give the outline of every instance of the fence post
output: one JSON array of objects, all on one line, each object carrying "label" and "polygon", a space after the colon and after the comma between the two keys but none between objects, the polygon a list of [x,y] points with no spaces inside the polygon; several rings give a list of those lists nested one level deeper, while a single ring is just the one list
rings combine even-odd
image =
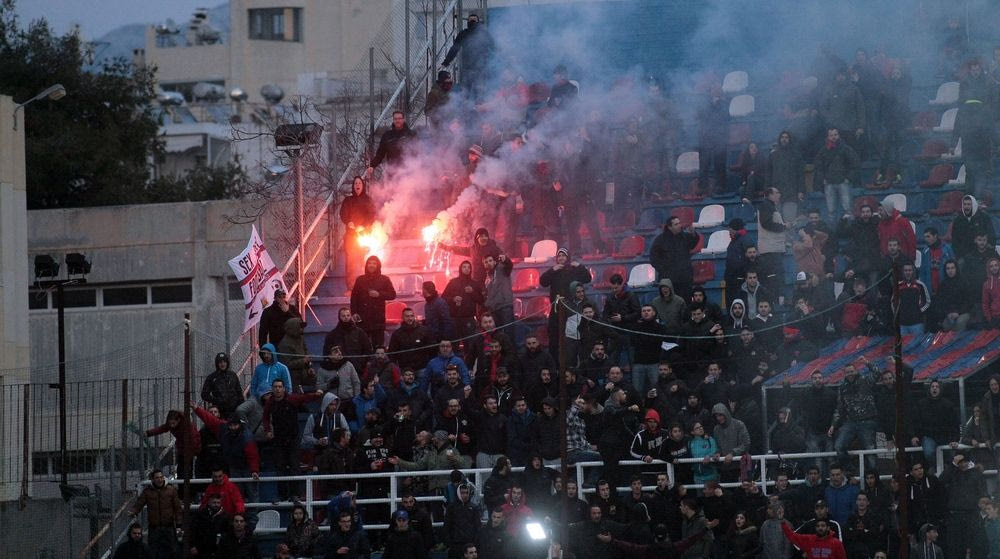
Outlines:
[{"label": "fence post", "polygon": [[[582,494],[582,490],[584,486],[584,481],[585,477],[583,471],[583,465],[579,462],[575,464],[576,475],[577,481],[577,485],[579,489],[579,494],[583,495]],[[564,485],[565,487],[565,480]]]},{"label": "fence post", "polygon": [[121,444],[120,483],[120,490],[123,497],[127,489],[128,456],[127,443],[128,403],[128,379],[124,378],[121,387],[122,392],[121,413]]},{"label": "fence post", "polygon": [[[390,504],[389,502],[390,510],[390,517],[396,511],[398,492],[398,478],[395,474],[390,477]],[[390,523],[390,529],[392,527]]]},{"label": "fence post", "polygon": [[858,455],[859,461],[859,465],[858,474],[860,479],[863,480],[865,475],[866,455],[862,449]]},{"label": "fence post", "polygon": [[770,451],[770,436],[768,425],[768,416],[767,393],[767,387],[762,384],[761,389],[762,396],[761,400],[762,424],[762,428],[764,435],[764,447],[763,449],[766,453]]},{"label": "fence post", "polygon": [[964,377],[959,377],[958,381],[960,417],[960,425],[964,426],[968,417],[967,412],[966,405],[965,382]]},{"label": "fence post", "polygon": [[767,497],[767,469],[766,465],[767,463],[766,456],[761,456],[760,460],[761,466],[761,490],[763,495]]},{"label": "fence post", "polygon": [[405,24],[404,54],[405,58],[403,67],[404,71],[405,90],[404,110],[408,117],[410,113],[410,100],[411,82],[410,59],[411,52],[410,43],[411,38],[410,19],[410,0],[404,0],[404,26]]},{"label": "fence post", "polygon": [[25,510],[29,496],[29,477],[31,469],[30,450],[30,422],[29,418],[30,402],[30,384],[23,384],[23,390],[22,439],[23,439],[22,458],[22,468],[21,493],[19,501],[19,510]]},{"label": "fence post", "polygon": [[313,481],[308,478],[305,482],[306,486],[305,491],[305,497],[308,516],[310,518],[314,518],[313,502],[314,498],[313,489]]}]

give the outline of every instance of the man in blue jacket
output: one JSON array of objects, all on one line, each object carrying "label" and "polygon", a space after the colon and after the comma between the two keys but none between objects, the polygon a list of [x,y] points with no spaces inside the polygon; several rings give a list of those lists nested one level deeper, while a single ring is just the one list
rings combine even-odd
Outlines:
[{"label": "man in blue jacket", "polygon": [[256,366],[253,372],[250,385],[250,392],[254,397],[259,399],[269,392],[270,392],[273,381],[278,379],[283,380],[286,387],[292,386],[289,369],[275,358],[276,350],[274,345],[270,343],[266,343],[261,348],[259,354],[262,362]]}]

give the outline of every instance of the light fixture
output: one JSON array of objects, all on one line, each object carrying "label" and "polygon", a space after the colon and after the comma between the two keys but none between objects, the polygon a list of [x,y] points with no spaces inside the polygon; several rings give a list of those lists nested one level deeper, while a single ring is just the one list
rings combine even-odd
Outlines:
[{"label": "light fixture", "polygon": [[305,123],[301,124],[284,124],[280,125],[275,129],[274,138],[276,148],[283,151],[298,150],[318,144],[323,131],[323,126],[313,123]]},{"label": "light fixture", "polygon": [[67,274],[71,276],[76,275],[85,275],[91,273],[91,262],[87,260],[83,254],[79,253],[69,253],[65,256],[65,260],[67,267]]},{"label": "light fixture", "polygon": [[529,522],[525,525],[529,536],[531,540],[538,541],[547,539],[547,536],[545,530],[541,524],[537,522]]},{"label": "light fixture", "polygon": [[35,256],[34,262],[35,274],[36,279],[39,278],[54,278],[59,275],[60,264],[50,255],[46,254],[40,254]]},{"label": "light fixture", "polygon": [[66,96],[67,92],[65,88],[62,84],[54,84],[28,100],[22,103],[16,105],[13,115],[14,117],[14,130],[17,130],[17,112],[24,107],[32,102],[47,98],[54,101],[61,99]]}]

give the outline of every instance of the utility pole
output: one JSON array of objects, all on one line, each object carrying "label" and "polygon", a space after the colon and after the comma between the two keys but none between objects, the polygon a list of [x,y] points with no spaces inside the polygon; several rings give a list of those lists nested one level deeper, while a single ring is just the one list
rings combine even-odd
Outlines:
[{"label": "utility pole", "polygon": [[183,502],[182,507],[183,557],[190,557],[191,535],[190,522],[191,488],[190,481],[193,458],[190,454],[192,446],[190,433],[191,417],[191,351],[190,335],[191,325],[190,313],[185,313],[184,318],[184,416],[186,423],[183,434],[185,447],[185,453],[179,466],[183,468]]},{"label": "utility pole", "polygon": [[[909,375],[904,378],[903,370],[901,325],[899,318],[900,303],[899,294],[899,283],[900,273],[898,264],[894,263],[892,267],[892,279],[893,283],[892,300],[894,339],[895,409],[895,419],[894,438],[896,442],[896,453],[895,457],[897,474],[898,479],[905,480],[907,463],[905,449],[907,441],[904,432],[905,410],[905,394],[909,387],[909,382],[904,382]],[[908,522],[908,503],[907,488],[905,483],[901,483],[898,490],[899,524],[899,536],[900,540],[899,559],[908,559],[909,545]]]},{"label": "utility pole", "polygon": [[[559,338],[565,331],[567,319],[567,309],[562,296],[557,294],[556,303],[559,329],[556,334],[559,345],[559,376],[557,380],[559,389],[559,411],[560,453],[560,472],[563,482],[563,490],[565,493],[568,482],[567,419],[568,408],[566,384],[564,380],[567,369],[568,358],[567,343]],[[559,540],[560,548],[565,549],[568,543],[568,499],[564,496],[561,502],[561,518]],[[579,495],[582,495],[582,487],[578,487]],[[550,345],[554,340],[549,340]]]}]

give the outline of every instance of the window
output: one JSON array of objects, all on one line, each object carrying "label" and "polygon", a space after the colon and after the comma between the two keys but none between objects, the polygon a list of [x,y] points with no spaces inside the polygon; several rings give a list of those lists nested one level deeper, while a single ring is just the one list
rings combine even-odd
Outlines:
[{"label": "window", "polygon": [[192,302],[192,285],[189,283],[182,285],[155,285],[151,287],[152,303],[157,304],[182,303],[188,303]]},{"label": "window", "polygon": [[264,9],[249,9],[249,39],[265,40],[301,42],[302,28],[302,8],[268,8]]},{"label": "window", "polygon": [[147,288],[143,286],[139,287],[129,287],[113,288],[109,287],[103,288],[103,306],[109,306],[140,305],[145,305],[148,303],[147,292]]},{"label": "window", "polygon": [[[72,308],[97,307],[97,289],[68,289],[64,291],[64,308]],[[53,306],[57,308],[58,302],[58,291],[53,292]]]},{"label": "window", "polygon": [[228,300],[233,301],[243,301],[244,299],[241,286],[239,282],[228,282]]},{"label": "window", "polygon": [[29,310],[33,310],[48,309],[48,292],[39,290],[30,290],[28,298]]}]

